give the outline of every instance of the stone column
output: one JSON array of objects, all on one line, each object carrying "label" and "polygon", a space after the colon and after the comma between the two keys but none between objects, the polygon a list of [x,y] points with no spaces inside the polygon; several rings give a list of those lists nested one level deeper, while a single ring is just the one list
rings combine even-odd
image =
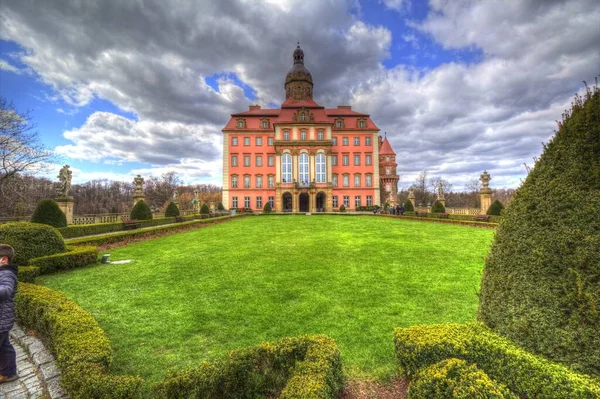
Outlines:
[{"label": "stone column", "polygon": [[135,191],[133,195],[133,204],[135,207],[135,204],[141,200],[144,200],[143,185],[144,179],[138,174],[136,178],[134,178]]},{"label": "stone column", "polygon": [[414,209],[416,210],[417,209],[415,200],[415,196],[414,191],[413,189],[409,189],[408,198],[408,200],[410,200],[412,204]]},{"label": "stone column", "polygon": [[489,187],[489,183],[491,179],[491,177],[487,171],[484,171],[480,177],[480,182],[481,180],[483,186],[480,191],[480,202],[481,204],[480,213],[485,215],[492,202],[492,191]]},{"label": "stone column", "polygon": [[73,224],[73,211],[74,199],[71,197],[63,197],[61,198],[56,198],[55,200],[57,203],[62,212],[64,213],[66,217],[67,225],[69,225]]}]

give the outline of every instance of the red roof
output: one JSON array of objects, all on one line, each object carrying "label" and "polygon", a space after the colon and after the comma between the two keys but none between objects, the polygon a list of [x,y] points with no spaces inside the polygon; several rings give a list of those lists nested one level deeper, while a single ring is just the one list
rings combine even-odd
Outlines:
[{"label": "red roof", "polygon": [[282,108],[303,108],[301,107],[310,108],[324,108],[315,102],[312,98],[308,98],[304,100],[294,100],[290,98],[287,98],[282,104]]},{"label": "red roof", "polygon": [[379,154],[382,155],[396,155],[396,154],[393,150],[388,140],[385,138],[382,143],[379,150]]}]

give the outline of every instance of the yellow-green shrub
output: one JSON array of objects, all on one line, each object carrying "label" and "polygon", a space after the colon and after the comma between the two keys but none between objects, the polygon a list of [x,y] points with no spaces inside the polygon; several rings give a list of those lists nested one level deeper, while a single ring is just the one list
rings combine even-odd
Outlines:
[{"label": "yellow-green shrub", "polygon": [[275,343],[264,343],[260,345],[230,352],[226,358],[215,362],[204,362],[198,367],[172,371],[167,376],[163,382],[155,385],[154,393],[157,398],[173,399],[184,398],[249,398],[269,396],[281,391],[280,398],[294,399],[307,398],[336,398],[343,382],[340,353],[334,341],[326,336],[318,335],[289,338],[285,338]]},{"label": "yellow-green shrub", "polygon": [[39,273],[44,274],[62,270],[66,270],[83,267],[96,262],[98,255],[98,249],[94,246],[67,246],[67,252],[30,259],[30,264],[39,268]]},{"label": "yellow-green shrub", "polygon": [[36,277],[40,274],[39,268],[35,266],[22,266],[18,267],[18,281],[21,282],[33,283],[34,282]]},{"label": "yellow-green shrub", "polygon": [[588,376],[576,373],[566,367],[525,351],[506,339],[496,334],[481,323],[467,323],[423,326],[415,326],[408,328],[397,328],[394,332],[394,341],[397,360],[402,370],[408,377],[412,377],[421,370],[435,363],[450,358],[459,358],[475,364],[494,380],[504,384],[514,393],[521,397],[555,399],[596,398],[600,397],[600,385],[598,381]]},{"label": "yellow-green shrub", "polygon": [[110,345],[106,335],[92,316],[60,293],[41,286],[21,282],[15,300],[18,323],[39,333],[47,346],[55,356],[62,373],[62,386],[73,399],[132,399],[141,397],[142,380],[138,377],[122,376],[113,376],[107,373],[112,358]]},{"label": "yellow-green shrub", "polygon": [[49,255],[66,251],[63,239],[57,229],[48,225],[44,224],[21,222],[14,222],[0,225],[0,243],[11,245],[15,250],[15,254],[14,263],[21,265],[26,265],[31,258]]}]

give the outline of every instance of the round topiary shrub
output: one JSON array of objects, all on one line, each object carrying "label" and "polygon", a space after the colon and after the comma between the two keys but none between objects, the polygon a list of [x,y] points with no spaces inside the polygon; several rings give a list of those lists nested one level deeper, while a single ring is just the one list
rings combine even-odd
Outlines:
[{"label": "round topiary shrub", "polygon": [[404,204],[404,207],[407,212],[409,212],[414,211],[414,207],[411,201],[407,199]]},{"label": "round topiary shrub", "polygon": [[54,200],[50,199],[46,199],[40,201],[37,205],[33,215],[32,214],[31,221],[33,223],[37,223],[46,224],[58,228],[67,226],[67,221],[65,215]]},{"label": "round topiary shrub", "polygon": [[445,213],[445,208],[443,204],[439,201],[436,201],[433,205],[431,209],[431,212],[434,213]]},{"label": "round topiary shrub", "polygon": [[500,216],[500,215],[502,211],[505,207],[504,206],[499,200],[495,200],[490,206],[488,209],[486,213],[487,215]]},{"label": "round topiary shrub", "polygon": [[150,220],[154,217],[153,216],[152,212],[147,204],[142,200],[139,200],[134,206],[130,214],[130,218],[132,219],[143,220]]},{"label": "round topiary shrub", "polygon": [[543,153],[510,203],[504,211],[483,270],[478,317],[495,331],[534,352],[568,365],[577,370],[596,375],[600,373],[600,223],[600,91],[595,87],[583,97],[576,97],[571,111],[565,114],[554,137],[544,148]]},{"label": "round topiary shrub", "polygon": [[445,399],[450,398],[473,399],[488,398],[505,399],[518,399],[516,395],[509,391],[507,387],[494,381],[483,371],[479,369],[473,364],[469,365],[466,361],[454,358],[450,358],[439,362],[426,368],[415,375],[409,387],[409,399]]},{"label": "round topiary shrub", "polygon": [[345,212],[346,211],[346,207],[342,204],[339,208],[340,213],[341,212]]},{"label": "round topiary shrub", "polygon": [[266,202],[265,206],[263,208],[263,213],[268,213],[272,212],[272,210],[271,206],[269,202]]},{"label": "round topiary shrub", "polygon": [[179,208],[177,206],[174,202],[170,202],[165,211],[165,217],[178,217],[180,214]]},{"label": "round topiary shrub", "polygon": [[205,215],[210,213],[210,211],[208,205],[205,203],[204,203],[201,208],[200,213]]},{"label": "round topiary shrub", "polygon": [[64,241],[59,231],[55,228],[46,224],[15,222],[0,225],[0,242],[12,246],[15,251],[15,256],[14,263],[20,265],[26,265],[30,259],[65,252],[66,249]]}]

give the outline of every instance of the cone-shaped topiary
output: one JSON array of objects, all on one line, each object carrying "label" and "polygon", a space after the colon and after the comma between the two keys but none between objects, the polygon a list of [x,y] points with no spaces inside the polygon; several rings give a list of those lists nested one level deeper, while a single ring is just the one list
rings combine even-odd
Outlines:
[{"label": "cone-shaped topiary", "polygon": [[208,205],[205,203],[204,203],[201,208],[200,213],[203,214],[209,214],[210,211]]},{"label": "cone-shaped topiary", "polygon": [[263,208],[263,213],[270,213],[272,210],[271,206],[269,202],[266,202],[266,203]]},{"label": "cone-shaped topiary", "polygon": [[565,114],[557,132],[548,145],[505,211],[496,232],[495,239],[483,271],[478,317],[493,329],[532,351],[568,365],[577,370],[596,375],[600,373],[600,256],[600,91],[595,87],[583,97],[576,97],[571,111]]},{"label": "cone-shaped topiary", "polygon": [[146,203],[142,200],[139,200],[134,206],[130,214],[130,218],[132,219],[143,220],[151,220],[153,217],[152,213],[150,209]]},{"label": "cone-shaped topiary", "polygon": [[407,212],[409,212],[414,211],[414,207],[411,201],[407,199],[404,204],[404,207]]},{"label": "cone-shaped topiary", "polygon": [[433,205],[431,209],[431,212],[434,213],[445,213],[445,208],[443,204],[439,201],[436,201]]},{"label": "cone-shaped topiary", "polygon": [[57,229],[46,224],[30,223],[16,222],[18,223],[9,223],[0,225],[0,243],[6,244],[12,246],[15,251],[15,255],[14,264],[23,265],[33,258],[60,253],[66,250],[64,241],[61,235]]},{"label": "cone-shaped topiary", "polygon": [[226,210],[225,209],[222,203],[220,201],[217,207],[217,210],[222,211]]},{"label": "cone-shaped topiary", "polygon": [[175,203],[174,202],[170,202],[165,211],[165,217],[176,217],[180,215],[180,213],[179,209]]},{"label": "cone-shaped topiary", "polygon": [[345,204],[344,206],[343,204],[339,207],[339,211],[341,212],[345,212],[346,210]]},{"label": "cone-shaped topiary", "polygon": [[504,206],[499,200],[495,200],[490,206],[488,209],[486,213],[487,215],[500,216],[500,215],[502,211],[505,207]]},{"label": "cone-shaped topiary", "polygon": [[37,205],[33,215],[32,214],[31,221],[33,223],[37,223],[46,224],[57,228],[62,227],[67,227],[67,222],[66,217],[55,201],[51,199],[46,199],[40,201]]}]

